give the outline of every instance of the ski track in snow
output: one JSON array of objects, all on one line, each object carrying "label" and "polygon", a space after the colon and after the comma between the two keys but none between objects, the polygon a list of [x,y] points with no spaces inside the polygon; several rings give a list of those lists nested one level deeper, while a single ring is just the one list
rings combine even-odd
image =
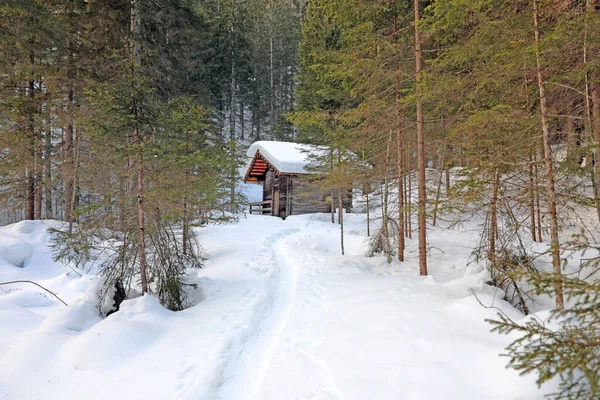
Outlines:
[{"label": "ski track in snow", "polygon": [[[289,317],[295,296],[297,278],[295,268],[286,255],[285,247],[289,239],[299,229],[287,229],[275,233],[263,239],[258,256],[246,263],[247,267],[260,271],[266,277],[265,288],[266,292],[254,304],[248,326],[233,326],[232,330],[237,331],[228,340],[221,358],[217,361],[208,391],[198,398],[207,400],[222,399],[250,400],[254,398],[259,389]],[[190,387],[177,398],[185,399],[198,397],[193,394]]]}]

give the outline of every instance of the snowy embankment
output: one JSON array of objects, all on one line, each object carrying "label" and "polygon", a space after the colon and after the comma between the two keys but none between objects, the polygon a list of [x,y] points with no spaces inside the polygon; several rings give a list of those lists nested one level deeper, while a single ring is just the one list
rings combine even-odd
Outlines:
[{"label": "snowy embankment", "polygon": [[251,216],[234,224],[210,227],[197,230],[209,258],[204,269],[197,272],[201,303],[177,314],[163,309],[152,296],[125,301],[120,311],[102,320],[93,313],[95,277],[88,275],[81,276],[51,261],[46,228],[54,222],[25,222],[0,228],[0,281],[32,279],[49,288],[69,304],[69,308],[33,285],[21,284],[0,287],[0,399],[198,399],[202,400],[385,399],[543,399],[543,393],[536,388],[533,376],[523,378],[505,367],[507,360],[498,356],[511,338],[490,333],[485,318],[494,318],[496,310],[483,308],[477,301],[496,306],[517,320],[524,317],[498,297],[498,292],[484,284],[487,275],[479,265],[466,266],[472,248],[480,240],[477,232],[432,229],[428,234],[432,248],[429,277],[418,277],[416,241],[409,241],[407,262],[388,265],[384,259],[363,257],[366,246],[364,215],[346,216],[346,257],[339,254],[339,226],[330,224],[328,214],[289,217],[286,221],[271,217]]}]

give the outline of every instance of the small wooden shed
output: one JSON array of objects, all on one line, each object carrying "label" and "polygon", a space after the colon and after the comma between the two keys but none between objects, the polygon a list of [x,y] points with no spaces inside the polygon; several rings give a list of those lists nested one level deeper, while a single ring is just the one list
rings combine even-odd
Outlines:
[{"label": "small wooden shed", "polygon": [[327,194],[320,192],[317,181],[319,177],[306,169],[309,164],[309,153],[319,150],[309,145],[286,142],[264,141],[257,141],[249,147],[247,155],[251,157],[244,178],[244,182],[252,184],[258,184],[263,187],[262,202],[250,203],[250,213],[275,216],[285,218],[290,215],[296,215],[320,212],[331,212],[331,205]]}]

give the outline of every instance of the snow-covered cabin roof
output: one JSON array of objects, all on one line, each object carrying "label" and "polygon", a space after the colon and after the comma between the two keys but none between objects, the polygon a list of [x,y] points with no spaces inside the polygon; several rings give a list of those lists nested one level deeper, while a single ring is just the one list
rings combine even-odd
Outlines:
[{"label": "snow-covered cabin roof", "polygon": [[247,167],[247,171],[244,181],[255,180],[251,178],[262,172],[264,173],[269,166],[273,167],[278,173],[289,174],[305,174],[312,173],[305,168],[310,164],[309,154],[319,150],[316,146],[288,142],[266,141],[257,141],[249,147],[247,154],[251,159]]}]

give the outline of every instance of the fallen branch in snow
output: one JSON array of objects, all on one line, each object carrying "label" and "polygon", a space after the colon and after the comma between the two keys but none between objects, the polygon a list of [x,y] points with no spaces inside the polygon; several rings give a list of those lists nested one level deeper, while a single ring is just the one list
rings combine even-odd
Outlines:
[{"label": "fallen branch in snow", "polygon": [[0,282],[0,285],[5,285],[19,283],[30,283],[35,285],[42,289],[51,294],[66,306],[68,306],[69,305],[65,302],[59,297],[54,293],[48,289],[42,286],[35,282],[28,280],[18,280],[16,281]]},{"label": "fallen branch in snow", "polygon": [[[492,305],[485,305],[480,299],[472,288],[470,290],[473,295],[479,304],[483,307],[487,309],[492,309],[496,310],[500,314],[504,316],[509,323],[518,324],[514,320],[509,317],[503,310],[493,304],[494,301],[496,297],[494,293],[494,298],[492,302]],[[540,321],[540,323],[544,326],[545,326],[545,322],[539,317],[534,313],[531,313],[527,315],[535,318]],[[486,321],[490,321],[492,320],[486,319]]]}]

